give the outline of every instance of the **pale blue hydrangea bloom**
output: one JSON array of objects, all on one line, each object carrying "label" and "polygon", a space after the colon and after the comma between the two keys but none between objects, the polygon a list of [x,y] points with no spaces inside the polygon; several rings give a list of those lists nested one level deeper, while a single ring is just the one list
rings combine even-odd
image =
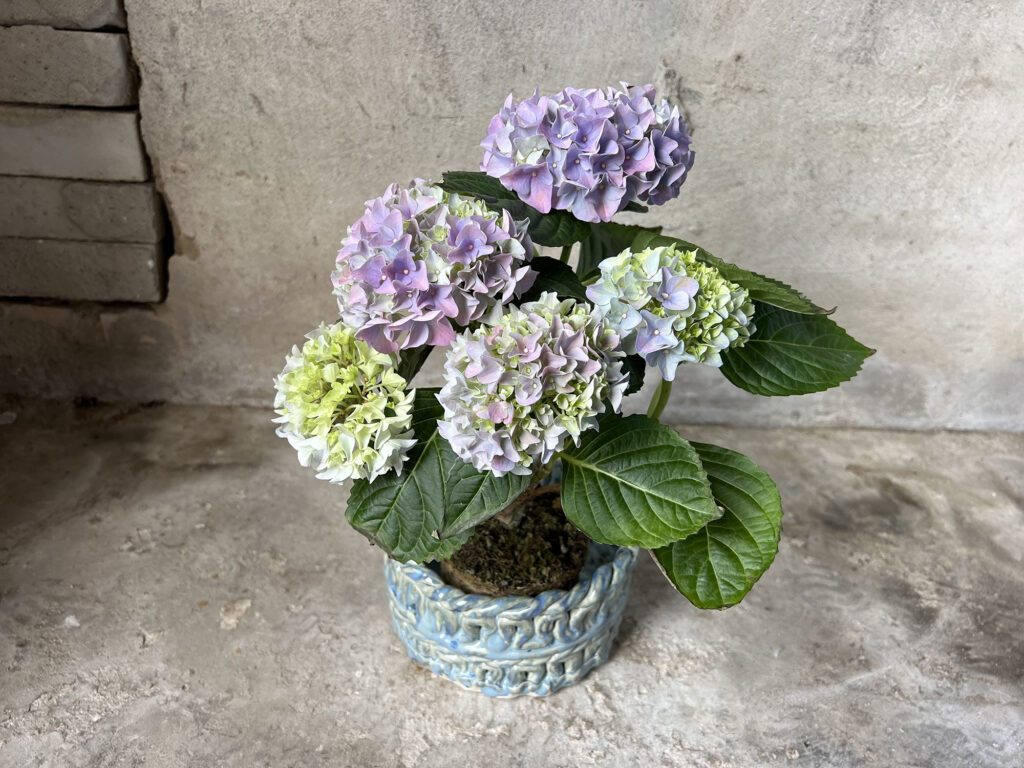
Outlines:
[{"label": "pale blue hydrangea bloom", "polygon": [[754,306],[746,289],[723,278],[717,269],[697,261],[695,252],[671,245],[635,252],[628,250],[601,262],[599,279],[587,288],[587,295],[606,324],[620,334],[623,348],[627,354],[641,354],[649,365],[658,367],[664,380],[672,381],[679,363],[693,362],[722,366],[721,353],[730,347],[744,344],[754,329],[752,318]]},{"label": "pale blue hydrangea bloom", "polygon": [[489,470],[499,477],[507,473],[526,475],[549,464],[568,439],[578,442],[581,432],[596,427],[597,416],[605,410],[605,403],[618,412],[628,379],[622,368],[618,336],[593,316],[593,308],[586,303],[560,299],[553,293],[543,293],[537,301],[506,309],[502,316],[476,329],[457,336],[447,354],[444,386],[437,397],[445,411],[438,430],[457,454],[480,470]]}]

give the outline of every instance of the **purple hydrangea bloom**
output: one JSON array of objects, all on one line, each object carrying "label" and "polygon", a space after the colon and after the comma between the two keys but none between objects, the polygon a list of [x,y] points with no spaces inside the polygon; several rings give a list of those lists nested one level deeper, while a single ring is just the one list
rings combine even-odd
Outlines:
[{"label": "purple hydrangea bloom", "polygon": [[488,470],[499,476],[509,473],[527,475],[549,464],[568,439],[578,443],[581,431],[597,427],[597,417],[605,408],[604,402],[618,412],[629,379],[622,369],[618,335],[597,319],[588,303],[560,299],[553,293],[543,293],[537,301],[506,309],[500,319],[458,336],[449,350],[444,370],[445,384],[437,397],[445,410],[437,429],[458,455],[481,471]]},{"label": "purple hydrangea bloom", "polygon": [[343,321],[356,330],[356,336],[384,354],[423,345],[448,346],[456,336],[455,326],[499,316],[502,305],[531,286],[537,274],[528,266],[534,250],[522,224],[517,224],[506,211],[493,211],[477,200],[449,193],[418,179],[405,189],[392,183],[381,197],[367,201],[365,213],[350,229],[337,258],[337,270],[331,275]]},{"label": "purple hydrangea bloom", "polygon": [[510,94],[500,112],[491,121],[486,139],[481,143],[485,150],[481,170],[496,178],[528,204],[545,214],[552,209],[569,210],[578,219],[591,222],[606,221],[633,200],[658,206],[676,197],[695,158],[684,119],[664,98],[658,102],[654,86],[623,86],[624,91],[615,88],[579,90],[568,88],[550,97],[535,95],[517,103]]}]

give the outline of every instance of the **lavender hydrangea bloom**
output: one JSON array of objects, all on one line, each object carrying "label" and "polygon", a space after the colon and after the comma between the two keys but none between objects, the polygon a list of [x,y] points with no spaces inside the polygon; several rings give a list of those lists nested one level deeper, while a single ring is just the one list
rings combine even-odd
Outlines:
[{"label": "lavender hydrangea bloom", "polygon": [[676,197],[695,158],[684,119],[664,98],[658,102],[654,86],[623,86],[624,91],[615,88],[579,90],[568,88],[548,98],[538,94],[517,103],[510,94],[500,112],[492,120],[482,145],[485,150],[481,170],[496,178],[528,204],[545,214],[552,209],[569,210],[578,219],[591,222],[606,221],[633,200],[658,206]]},{"label": "lavender hydrangea bloom", "polygon": [[499,476],[509,473],[527,475],[551,462],[555,454],[563,448],[567,437],[578,443],[580,432],[596,427],[596,416],[603,411],[605,399],[618,412],[628,379],[622,369],[618,335],[595,318],[592,307],[584,302],[562,301],[553,293],[543,293],[539,300],[509,309],[496,321],[458,336],[449,350],[445,367],[445,384],[437,397],[445,411],[438,430],[458,455],[481,471],[488,470]]},{"label": "lavender hydrangea bloom", "polygon": [[418,179],[405,189],[392,183],[381,197],[367,201],[365,213],[350,229],[337,258],[337,269],[332,276],[342,320],[377,351],[387,353],[423,345],[448,346],[456,336],[453,322],[459,325],[498,316],[502,305],[531,286],[537,274],[527,264],[534,252],[524,226],[513,221],[507,212],[492,211],[480,201],[450,193]]},{"label": "lavender hydrangea bloom", "polygon": [[642,355],[648,364],[657,366],[664,380],[673,381],[677,366],[684,362],[697,362],[715,366],[722,366],[721,352],[732,346],[742,346],[754,330],[752,319],[754,307],[746,290],[722,277],[717,269],[697,261],[695,253],[671,245],[637,252],[628,250],[599,264],[600,278],[587,288],[587,294],[605,324],[620,334],[625,353]]}]

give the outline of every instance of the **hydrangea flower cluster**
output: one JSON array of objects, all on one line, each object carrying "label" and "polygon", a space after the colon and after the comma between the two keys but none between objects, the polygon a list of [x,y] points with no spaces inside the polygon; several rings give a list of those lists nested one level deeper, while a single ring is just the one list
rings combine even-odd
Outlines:
[{"label": "hydrangea flower cluster", "polygon": [[751,318],[755,309],[747,290],[723,278],[717,269],[697,261],[695,253],[671,245],[635,252],[627,250],[600,263],[600,278],[587,288],[587,294],[605,323],[619,333],[626,353],[643,355],[648,365],[657,365],[664,380],[673,381],[677,366],[683,361],[722,366],[720,353],[731,346],[742,346],[754,329]]},{"label": "hydrangea flower cluster", "polygon": [[411,427],[414,390],[406,391],[406,380],[395,372],[395,357],[372,349],[341,322],[312,331],[302,348],[294,347],[281,374],[275,380],[278,435],[286,438],[297,451],[300,465],[315,468],[318,477],[339,484],[349,478],[371,480],[391,469],[400,470],[409,450],[415,443]]},{"label": "hydrangea flower cluster", "polygon": [[356,335],[378,351],[389,353],[422,345],[447,346],[456,337],[452,321],[461,326],[494,314],[514,295],[528,289],[536,275],[526,263],[533,257],[533,247],[521,225],[517,225],[506,211],[494,212],[478,200],[463,198],[417,179],[406,189],[392,183],[381,197],[367,201],[364,214],[349,230],[332,277],[343,321],[357,330]]},{"label": "hydrangea flower cluster", "polygon": [[537,301],[509,308],[497,322],[458,335],[447,355],[444,386],[437,397],[445,411],[438,430],[457,454],[480,470],[489,470],[499,477],[507,473],[527,475],[549,463],[569,438],[577,443],[581,432],[596,427],[596,416],[603,411],[605,399],[618,412],[628,379],[622,369],[618,335],[594,317],[593,309],[585,303],[558,299],[555,293],[543,293]]},{"label": "hydrangea flower cluster", "polygon": [[577,90],[570,87],[548,98],[536,94],[517,103],[510,94],[500,112],[491,121],[486,139],[481,143],[485,150],[481,169],[518,195],[520,199],[545,214],[553,209],[569,210],[577,218],[589,222],[608,221],[632,200],[660,205],[676,197],[695,158],[685,122],[667,100],[658,101],[654,86],[623,86],[624,90],[614,88]]}]

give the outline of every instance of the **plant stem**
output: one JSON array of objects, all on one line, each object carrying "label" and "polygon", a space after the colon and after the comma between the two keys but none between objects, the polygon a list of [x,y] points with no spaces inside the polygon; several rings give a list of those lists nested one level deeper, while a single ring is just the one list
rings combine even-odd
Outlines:
[{"label": "plant stem", "polygon": [[673,382],[662,379],[659,383],[648,408],[647,415],[653,419],[658,419],[664,410],[669,400]]},{"label": "plant stem", "polygon": [[572,249],[572,244],[569,244],[562,247],[560,259],[563,263],[568,263],[571,255]]}]

